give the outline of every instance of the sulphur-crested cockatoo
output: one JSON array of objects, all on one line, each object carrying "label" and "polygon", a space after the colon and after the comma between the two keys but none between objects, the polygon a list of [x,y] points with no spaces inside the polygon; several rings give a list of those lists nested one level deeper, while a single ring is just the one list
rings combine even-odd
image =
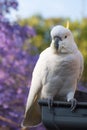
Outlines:
[{"label": "sulphur-crested cockatoo", "polygon": [[83,57],[77,46],[75,42],[72,34],[70,30],[62,26],[58,25],[56,27],[55,25],[51,31],[51,35],[52,41],[49,47],[46,49],[41,53],[39,58],[34,69],[32,79],[29,95],[27,101],[25,115],[23,123],[23,126],[27,127],[28,126],[32,126],[36,125],[41,122],[41,113],[40,108],[38,104],[38,99],[46,99],[48,100],[48,104],[52,104],[49,102],[53,100],[58,100],[71,102],[72,106],[72,111],[76,103],[76,101],[74,98],[74,94],[76,90],[78,81],[79,81],[83,71]]}]

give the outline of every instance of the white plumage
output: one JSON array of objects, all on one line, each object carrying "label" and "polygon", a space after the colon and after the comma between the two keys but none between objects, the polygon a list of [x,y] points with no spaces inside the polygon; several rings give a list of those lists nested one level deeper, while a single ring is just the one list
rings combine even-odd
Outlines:
[{"label": "white plumage", "polygon": [[27,127],[27,126],[31,126],[36,125],[41,122],[41,114],[39,106],[37,102],[39,98],[51,100],[55,100],[72,101],[70,100],[74,99],[74,94],[76,90],[78,81],[80,80],[83,70],[83,57],[76,44],[74,41],[73,35],[69,29],[65,28],[62,26],[59,25],[54,27],[53,28],[51,32],[52,41],[50,47],[46,49],[41,53],[39,58],[37,62],[33,72],[31,86],[27,102],[26,106],[26,110],[24,120],[23,125]]}]

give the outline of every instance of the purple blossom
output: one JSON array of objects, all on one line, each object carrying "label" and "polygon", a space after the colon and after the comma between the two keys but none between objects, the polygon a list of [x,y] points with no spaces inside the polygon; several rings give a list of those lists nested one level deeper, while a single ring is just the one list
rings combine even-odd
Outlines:
[{"label": "purple blossom", "polygon": [[17,1],[13,0],[15,1],[10,2],[10,5],[15,9],[17,9],[18,5]]},{"label": "purple blossom", "polygon": [[18,5],[18,2],[15,0],[0,0],[0,14],[3,18],[4,14],[4,11],[6,13],[10,13],[10,9],[9,11],[10,8],[17,9]]},{"label": "purple blossom", "polygon": [[[18,5],[17,1],[15,0],[0,0],[0,115],[7,118],[19,123],[20,124],[23,118],[24,111],[26,98],[28,93],[28,89],[30,89],[26,87],[29,86],[31,79],[31,74],[33,70],[35,64],[38,58],[38,53],[37,55],[33,55],[31,53],[31,49],[36,54],[37,50],[37,48],[32,46],[29,42],[28,44],[27,42],[28,46],[26,44],[25,40],[32,38],[36,34],[33,28],[28,26],[20,26],[19,24],[15,23],[10,23],[8,19],[7,20],[2,12],[9,13],[9,8],[12,8],[17,9]],[[3,122],[5,121],[0,120],[0,126],[9,126],[9,123]],[[12,124],[10,124],[10,128],[16,130],[21,129],[19,128],[13,128]],[[27,46],[27,47],[27,49],[25,51],[25,46]]]}]

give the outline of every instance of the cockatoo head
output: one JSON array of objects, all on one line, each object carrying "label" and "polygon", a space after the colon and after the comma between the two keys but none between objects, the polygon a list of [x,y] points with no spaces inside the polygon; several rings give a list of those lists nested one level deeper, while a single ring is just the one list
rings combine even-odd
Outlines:
[{"label": "cockatoo head", "polygon": [[77,47],[74,41],[73,35],[72,34],[70,30],[60,25],[57,25],[56,27],[55,25],[51,31],[51,35],[52,39],[51,46],[54,50],[55,52],[60,53],[65,53],[63,54],[67,53],[71,53],[77,49]]}]

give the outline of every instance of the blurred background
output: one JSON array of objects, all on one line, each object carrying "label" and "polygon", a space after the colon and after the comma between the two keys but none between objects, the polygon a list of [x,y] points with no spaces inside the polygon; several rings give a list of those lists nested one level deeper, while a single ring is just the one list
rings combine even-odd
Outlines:
[{"label": "blurred background", "polygon": [[[69,27],[73,34],[78,47],[82,53],[84,58],[84,70],[82,78],[80,82],[79,81],[78,89],[82,90],[83,91],[87,91],[87,36],[87,0],[53,0],[42,0],[44,1],[38,0],[0,0],[0,130],[19,130],[21,129],[20,124],[23,119],[26,101],[31,81],[32,76],[32,72],[36,62],[38,59],[40,52],[41,52],[50,45],[51,40],[50,33],[51,28],[55,25],[62,25],[66,27],[67,19],[70,23],[70,27]],[[46,129],[41,126],[37,128],[32,128],[32,130],[42,130]]]}]

